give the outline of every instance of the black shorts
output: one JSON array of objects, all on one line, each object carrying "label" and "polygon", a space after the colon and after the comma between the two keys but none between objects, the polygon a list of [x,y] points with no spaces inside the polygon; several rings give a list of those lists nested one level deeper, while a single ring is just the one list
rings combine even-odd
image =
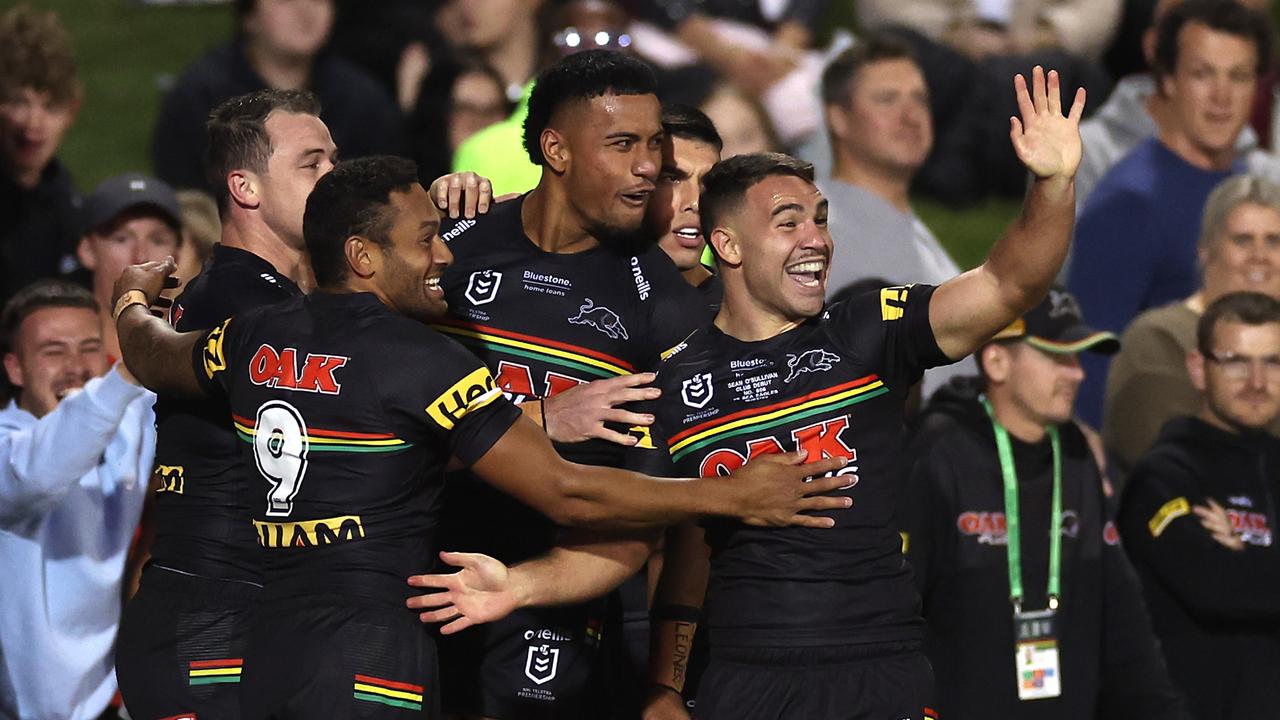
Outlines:
[{"label": "black shorts", "polygon": [[434,640],[413,611],[392,606],[364,606],[344,603],[340,598],[318,598],[310,600],[283,600],[262,602],[252,627],[241,692],[241,717],[245,720],[314,720],[318,718],[439,718],[440,680]]},{"label": "black shorts", "polygon": [[808,720],[919,720],[938,717],[931,708],[934,680],[931,665],[920,649],[868,653],[866,648],[846,647],[721,649],[712,646],[710,662],[701,680],[693,716],[698,720],[724,720],[746,718],[761,720],[804,718]]},{"label": "black shorts", "polygon": [[261,588],[246,582],[213,580],[151,566],[144,571],[139,590],[124,610],[117,644],[116,673],[122,697],[131,718],[142,720],[189,716],[233,720],[239,719],[239,692],[246,639],[253,609]]},{"label": "black shorts", "polygon": [[458,634],[439,638],[444,688],[443,702],[446,713],[476,715],[503,720],[536,720],[542,718],[599,718],[599,703],[608,701],[597,696],[592,685],[603,675],[599,670],[605,604],[603,600],[575,606],[518,610],[499,622],[476,626]]}]

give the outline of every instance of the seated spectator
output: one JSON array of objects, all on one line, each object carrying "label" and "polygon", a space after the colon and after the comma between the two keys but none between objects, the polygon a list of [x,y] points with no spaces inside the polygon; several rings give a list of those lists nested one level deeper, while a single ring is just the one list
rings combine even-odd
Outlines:
[{"label": "seated spectator", "polygon": [[0,302],[35,280],[55,276],[74,269],[73,248],[78,237],[77,214],[81,198],[67,169],[55,156],[80,107],[81,93],[70,37],[54,12],[35,10],[23,3],[0,14],[0,219]]},{"label": "seated spectator", "polygon": [[904,550],[913,567],[928,628],[927,652],[936,676],[936,712],[942,718],[1018,720],[1036,718],[1191,718],[1164,668],[1139,585],[1109,515],[1103,480],[1087,439],[1072,417],[1073,398],[1083,375],[1077,356],[1085,351],[1115,352],[1115,335],[1087,327],[1072,296],[1055,287],[1046,299],[976,353],[982,377],[966,383],[959,380],[933,396],[913,446],[914,463],[905,500],[897,506],[904,532]]},{"label": "seated spectator", "polygon": [[1242,291],[1223,296],[1208,306],[1197,325],[1197,346],[1187,357],[1187,367],[1202,401],[1196,415],[1171,419],[1162,429],[1159,440],[1133,471],[1121,505],[1120,526],[1126,547],[1138,571],[1171,675],[1188,697],[1199,720],[1271,717],[1280,700],[1280,545],[1276,541],[1280,440],[1264,431],[1280,417],[1280,301],[1269,295]]},{"label": "seated spectator", "polygon": [[[1270,58],[1270,31],[1265,17],[1236,3],[1217,0],[1191,0],[1170,10],[1159,27],[1156,54],[1163,96],[1168,98],[1171,122],[1162,126],[1160,135],[1143,141],[1104,176],[1079,213],[1068,285],[1094,324],[1119,334],[1142,311],[1185,298],[1197,289],[1197,241],[1205,199],[1221,181],[1244,170],[1234,148],[1251,110],[1255,80]],[[1095,427],[1100,424],[1107,369],[1105,358],[1085,359],[1086,378],[1077,410],[1081,418]]]},{"label": "seated spectator", "polygon": [[[1106,445],[1124,473],[1128,471],[1156,440],[1162,425],[1175,417],[1193,415],[1200,409],[1201,397],[1187,372],[1186,355],[1195,349],[1196,323],[1206,307],[1229,292],[1252,291],[1280,298],[1280,186],[1252,175],[1240,175],[1227,180],[1214,190],[1206,203],[1198,251],[1203,280],[1200,288],[1187,298],[1144,312],[1125,330],[1122,349],[1111,364],[1105,395],[1103,432]],[[1280,422],[1271,429],[1280,433]]]},{"label": "seated spectator", "polygon": [[[833,150],[834,167],[830,176],[818,178],[818,184],[829,201],[834,253],[828,271],[828,297],[847,285],[869,277],[885,277],[897,282],[940,284],[961,272],[926,225],[912,212],[908,188],[932,147],[932,126],[925,80],[909,46],[892,36],[868,36],[833,60],[824,72],[822,89],[827,128]],[[971,361],[925,371],[922,393],[925,399],[952,377],[977,372]]]},{"label": "seated spectator", "polygon": [[460,61],[445,60],[435,64],[423,80],[415,111],[408,120],[410,143],[425,186],[434,179],[450,172],[453,155],[464,141],[487,127],[501,122],[510,116],[514,105],[507,100],[502,80],[495,71],[477,61],[464,59]]},{"label": "seated spectator", "polygon": [[346,157],[403,153],[406,149],[400,112],[390,95],[371,77],[346,61],[321,51],[332,28],[333,11],[332,0],[236,0],[237,30],[235,40],[208,53],[185,71],[163,101],[153,134],[152,159],[157,176],[176,187],[207,190],[202,161],[205,146],[204,127],[210,111],[224,100],[260,89],[309,89],[320,99],[323,109],[322,118]]},{"label": "seated spectator", "polygon": [[128,266],[179,255],[182,211],[173,190],[161,181],[135,172],[104,180],[84,201],[84,231],[77,249],[79,260],[92,275],[91,286],[102,316],[102,341],[105,353],[111,363],[121,356],[110,305],[114,283]]},{"label": "seated spectator", "polygon": [[1122,0],[858,0],[855,5],[860,26],[867,33],[894,29],[912,44],[930,89],[937,139],[933,153],[919,173],[916,186],[921,193],[952,204],[966,204],[991,193],[1021,197],[1027,180],[1007,143],[1007,127],[991,120],[1017,114],[1011,98],[1004,90],[1008,77],[1038,64],[1059,69],[1064,87],[1084,86],[1092,99],[1103,99],[1112,83],[1097,61],[1119,21]]},{"label": "seated spectator", "polygon": [[154,443],[152,405],[154,396],[137,386],[121,365],[112,372],[103,345],[100,309],[88,291],[62,280],[45,280],[21,290],[5,305],[2,321],[6,378],[16,389],[16,397],[0,413],[0,562],[6,576],[0,584],[0,717],[18,720],[93,720],[103,713],[117,690],[112,659],[120,614],[125,560],[148,487]]},{"label": "seated spectator", "polygon": [[[1183,0],[1161,0],[1156,5],[1152,24],[1142,36],[1142,53],[1151,72],[1138,73],[1120,79],[1112,93],[1094,116],[1081,124],[1081,131],[1084,147],[1081,165],[1076,177],[1077,215],[1082,210],[1089,195],[1108,170],[1144,140],[1162,134],[1162,126],[1175,121],[1171,100],[1157,89],[1156,39],[1158,26],[1170,9]],[[1247,124],[1236,137],[1235,146],[1236,155],[1250,171],[1280,178],[1280,160],[1260,149],[1258,135]],[[1065,281],[1070,263],[1064,266],[1061,276]]]},{"label": "seated spectator", "polygon": [[213,246],[219,242],[221,234],[221,223],[216,202],[208,194],[193,190],[183,190],[175,194],[181,213],[181,229],[175,276],[179,279],[180,285],[167,294],[175,299],[189,281],[201,272],[204,264],[212,254]]}]

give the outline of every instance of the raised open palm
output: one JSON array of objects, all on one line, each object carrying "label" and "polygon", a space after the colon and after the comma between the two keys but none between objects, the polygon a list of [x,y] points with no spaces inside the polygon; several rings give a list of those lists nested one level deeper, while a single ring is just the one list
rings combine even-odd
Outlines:
[{"label": "raised open palm", "polygon": [[1079,126],[1085,102],[1085,90],[1078,87],[1071,108],[1065,117],[1062,111],[1060,81],[1057,71],[1049,71],[1047,77],[1042,67],[1036,66],[1033,70],[1030,91],[1024,77],[1020,73],[1013,78],[1020,117],[1011,117],[1010,137],[1016,153],[1023,164],[1038,178],[1073,177],[1081,161],[1082,147]]}]

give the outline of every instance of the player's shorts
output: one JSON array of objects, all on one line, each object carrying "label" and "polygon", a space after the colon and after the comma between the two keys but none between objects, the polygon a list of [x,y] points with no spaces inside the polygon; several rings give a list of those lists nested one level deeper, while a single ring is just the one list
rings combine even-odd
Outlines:
[{"label": "player's shorts", "polygon": [[245,660],[241,713],[243,720],[315,720],[319,718],[367,718],[372,719],[439,718],[440,679],[434,639],[412,610],[393,606],[347,604],[340,597],[264,601],[255,616]]},{"label": "player's shorts", "polygon": [[502,621],[473,627],[455,635],[440,637],[441,664],[444,682],[444,707],[447,713],[475,715],[502,720],[602,718],[599,702],[609,702],[599,696],[597,683],[605,673],[600,672],[600,648],[606,603],[601,600],[577,606],[517,610]]},{"label": "player's shorts", "polygon": [[804,718],[808,720],[919,720],[938,717],[931,708],[934,680],[931,664],[917,646],[869,648],[862,646],[841,647],[724,649],[712,646],[710,663],[701,680],[694,712],[695,720],[764,720]]},{"label": "player's shorts", "polygon": [[186,717],[237,720],[239,716],[239,690],[248,628],[261,588],[250,583],[209,579],[151,566],[144,570],[139,590],[124,610],[117,646],[116,672],[124,704],[134,720]]}]

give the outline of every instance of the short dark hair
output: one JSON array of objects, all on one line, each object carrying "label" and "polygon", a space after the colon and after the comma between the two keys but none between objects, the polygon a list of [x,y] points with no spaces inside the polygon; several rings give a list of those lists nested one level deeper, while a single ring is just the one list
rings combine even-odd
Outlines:
[{"label": "short dark hair", "polygon": [[1197,349],[1206,356],[1213,352],[1213,336],[1219,322],[1236,322],[1251,326],[1255,326],[1272,323],[1280,323],[1280,300],[1266,294],[1248,291],[1224,294],[1210,304],[1198,321],[1196,331]]},{"label": "short dark hair", "polygon": [[6,302],[0,316],[0,327],[3,333],[3,348],[5,353],[14,351],[17,334],[24,320],[39,310],[52,307],[82,308],[98,314],[100,307],[90,291],[81,286],[65,280],[57,279],[43,279],[30,284],[21,289]]},{"label": "short dark hair", "polygon": [[749,189],[768,177],[777,176],[791,176],[800,178],[810,183],[814,182],[814,165],[782,153],[753,153],[737,155],[717,163],[703,178],[704,187],[699,198],[701,224],[704,238],[710,238],[713,230],[724,217],[738,207]]},{"label": "short dark hair", "polygon": [[568,103],[579,100],[588,100],[606,95],[657,95],[657,81],[652,69],[642,61],[628,55],[608,50],[589,50],[570,55],[543,71],[538,77],[528,103],[528,112],[523,127],[524,144],[532,164],[545,165],[545,159],[540,146],[541,133],[548,127],[555,112]]},{"label": "short dark hair", "polygon": [[905,59],[918,64],[917,57],[911,46],[898,35],[891,32],[870,34],[858,40],[856,44],[837,55],[824,69],[821,80],[821,95],[824,105],[847,106],[851,98],[851,82],[865,66],[881,61]]},{"label": "short dark hair", "polygon": [[669,136],[704,143],[712,146],[720,153],[723,149],[723,141],[712,120],[704,113],[695,107],[680,103],[672,103],[663,105],[661,120],[664,132]]},{"label": "short dark hair", "polygon": [[0,100],[8,99],[26,88],[48,93],[53,101],[59,105],[73,102],[79,97],[80,89],[72,39],[54,11],[35,10],[25,3],[11,8],[0,15]]},{"label": "short dark hair", "polygon": [[320,116],[321,104],[312,92],[296,90],[273,90],[269,89],[250,93],[229,99],[219,105],[211,112],[206,124],[204,167],[207,181],[221,211],[225,212],[229,205],[229,192],[226,185],[226,174],[234,170],[245,169],[260,173],[265,171],[273,149],[265,126],[268,116],[275,111]]},{"label": "short dark hair", "polygon": [[389,156],[372,156],[338,163],[332,171],[321,178],[307,199],[303,225],[304,237],[317,283],[321,287],[334,287],[348,275],[344,249],[347,239],[353,236],[365,237],[385,247],[390,243],[387,231],[393,219],[389,209],[392,192],[404,192],[419,182],[417,164],[405,158]]},{"label": "short dark hair", "polygon": [[1201,23],[1216,31],[1240,37],[1253,42],[1257,50],[1256,72],[1262,75],[1270,65],[1271,41],[1271,30],[1267,19],[1262,13],[1233,0],[1189,0],[1171,8],[1158,24],[1155,57],[1155,70],[1158,75],[1166,76],[1172,74],[1176,69],[1179,58],[1179,35],[1186,25],[1193,22]]}]

